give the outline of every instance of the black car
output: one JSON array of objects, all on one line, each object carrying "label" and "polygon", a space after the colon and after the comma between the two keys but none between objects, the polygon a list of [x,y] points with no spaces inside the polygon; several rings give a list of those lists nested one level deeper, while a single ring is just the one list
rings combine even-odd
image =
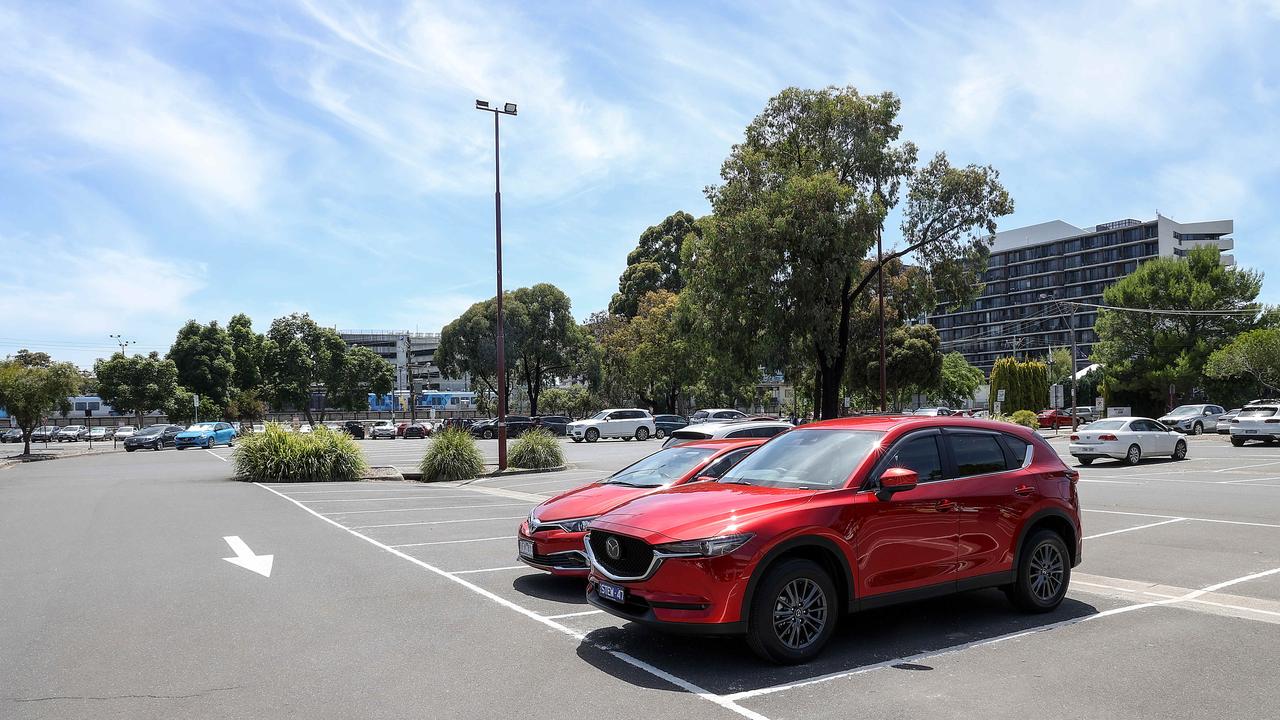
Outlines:
[{"label": "black car", "polygon": [[366,431],[364,426],[360,421],[350,420],[343,423],[342,428],[344,432],[357,439],[365,439],[366,435]]},{"label": "black car", "polygon": [[673,431],[686,427],[689,423],[689,419],[679,415],[664,414],[654,416],[655,430],[654,437],[658,439],[663,439]]},{"label": "black car", "polygon": [[162,424],[158,424],[143,428],[125,440],[124,445],[126,452],[132,452],[139,449],[161,450],[167,446],[175,446],[175,437],[186,429],[182,426]]},{"label": "black car", "polygon": [[0,442],[8,442],[21,443],[23,439],[23,431],[19,428],[12,428],[0,434]]},{"label": "black car", "polygon": [[533,425],[544,429],[556,436],[565,436],[567,433],[566,427],[573,420],[566,416],[545,415],[532,417]]},{"label": "black car", "polygon": [[[533,419],[527,416],[506,415],[507,438],[515,438],[534,426]],[[470,427],[470,432],[475,436],[485,439],[495,439],[498,435],[497,419],[489,419],[477,422]]]},{"label": "black car", "polygon": [[404,439],[423,439],[431,434],[429,429],[423,423],[415,423],[407,426],[404,431],[403,436]]}]

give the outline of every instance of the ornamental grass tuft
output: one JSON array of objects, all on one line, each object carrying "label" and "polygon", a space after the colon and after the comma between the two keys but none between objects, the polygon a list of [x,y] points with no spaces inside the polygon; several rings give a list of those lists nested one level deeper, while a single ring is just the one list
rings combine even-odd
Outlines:
[{"label": "ornamental grass tuft", "polygon": [[233,460],[237,479],[248,481],[271,482],[354,481],[366,471],[367,466],[360,448],[350,436],[319,426],[307,434],[289,432],[277,425],[266,425],[264,432],[254,433],[238,438]]},{"label": "ornamental grass tuft", "polygon": [[1027,427],[1034,430],[1040,427],[1036,413],[1029,410],[1017,410],[1008,419],[1009,422]]},{"label": "ornamental grass tuft", "polygon": [[420,469],[423,481],[453,481],[470,479],[482,475],[485,470],[484,459],[476,444],[475,440],[468,431],[458,428],[449,428],[434,435],[420,463]]},{"label": "ornamental grass tuft", "polygon": [[538,428],[524,433],[516,440],[511,449],[509,457],[511,466],[526,469],[542,469],[562,466],[565,462],[560,442],[549,432],[544,429]]}]

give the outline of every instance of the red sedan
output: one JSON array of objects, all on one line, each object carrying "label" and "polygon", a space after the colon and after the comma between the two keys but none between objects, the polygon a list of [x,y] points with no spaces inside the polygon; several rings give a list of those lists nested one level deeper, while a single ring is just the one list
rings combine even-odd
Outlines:
[{"label": "red sedan", "polygon": [[1072,416],[1068,411],[1057,409],[1050,409],[1042,412],[1037,415],[1039,427],[1043,429],[1068,428],[1072,428]]},{"label": "red sedan", "polygon": [[557,575],[586,576],[588,572],[583,541],[587,526],[596,516],[610,511],[631,500],[670,487],[689,483],[699,478],[718,478],[764,442],[764,437],[699,441],[660,450],[598,482],[565,492],[538,505],[520,526],[518,541],[519,558],[528,565]]},{"label": "red sedan", "polygon": [[754,652],[779,664],[803,662],[816,656],[832,635],[839,617],[846,612],[979,588],[1002,587],[1015,606],[1028,612],[1050,612],[1064,600],[1072,568],[1080,562],[1082,536],[1075,473],[1035,432],[1012,424],[955,417],[877,417],[838,419],[801,426],[769,441],[713,483],[692,483],[639,498],[591,522],[585,545],[590,569],[586,598],[592,605],[627,620],[685,632],[745,634]]}]

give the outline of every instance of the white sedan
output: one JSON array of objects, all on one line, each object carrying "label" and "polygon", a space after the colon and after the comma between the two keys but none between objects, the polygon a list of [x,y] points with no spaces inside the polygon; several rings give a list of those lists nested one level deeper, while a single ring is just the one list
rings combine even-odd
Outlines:
[{"label": "white sedan", "polygon": [[1122,417],[1099,420],[1079,429],[1070,439],[1069,452],[1083,465],[1089,465],[1094,459],[1111,458],[1123,461],[1130,465],[1136,465],[1142,458],[1152,456],[1168,456],[1176,460],[1186,459],[1187,443],[1181,434],[1150,418]]}]

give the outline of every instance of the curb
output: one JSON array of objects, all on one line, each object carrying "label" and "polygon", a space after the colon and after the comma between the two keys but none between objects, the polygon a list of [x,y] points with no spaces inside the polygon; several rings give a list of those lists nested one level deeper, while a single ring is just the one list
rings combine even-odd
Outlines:
[{"label": "curb", "polygon": [[[464,486],[484,480],[504,477],[546,473],[563,471],[570,468],[569,464],[549,468],[537,469],[509,468],[505,471],[493,471],[477,477],[453,483],[454,486]],[[430,484],[444,484],[427,481],[423,481],[421,473],[416,471],[402,472],[403,479]]]},{"label": "curb", "polygon": [[31,459],[23,459],[13,458],[0,460],[0,470],[2,470],[21,465],[30,463],[45,462],[75,458],[111,454],[117,452],[116,448],[109,450],[93,450],[67,455],[60,455]]}]

